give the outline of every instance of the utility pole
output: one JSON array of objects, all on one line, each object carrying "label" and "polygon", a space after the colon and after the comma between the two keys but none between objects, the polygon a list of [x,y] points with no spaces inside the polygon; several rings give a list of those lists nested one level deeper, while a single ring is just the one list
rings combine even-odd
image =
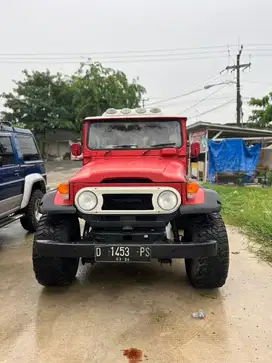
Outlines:
[{"label": "utility pole", "polygon": [[144,99],[146,98],[142,98],[141,103],[142,101],[142,108],[146,107],[145,106],[145,102],[148,102],[149,100],[149,98]]},{"label": "utility pole", "polygon": [[[148,102],[149,100],[149,98],[144,99],[146,98],[141,98],[142,109],[143,108],[145,107],[145,102]],[[133,84],[137,84],[138,80],[139,82],[139,78],[137,75],[136,79],[133,79]]]},{"label": "utility pole", "polygon": [[250,67],[251,63],[240,64],[240,60],[243,49],[242,45],[236,57],[236,65],[230,66],[228,66],[224,69],[227,71],[232,70],[230,71],[235,71],[236,69],[236,118],[237,126],[241,126],[242,106],[241,94],[240,89],[241,91],[240,80],[240,69],[246,70],[245,69]]}]

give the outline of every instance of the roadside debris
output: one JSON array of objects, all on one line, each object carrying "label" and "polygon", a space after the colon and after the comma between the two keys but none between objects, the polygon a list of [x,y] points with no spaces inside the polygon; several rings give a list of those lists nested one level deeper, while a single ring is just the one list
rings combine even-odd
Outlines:
[{"label": "roadside debris", "polygon": [[197,319],[204,319],[206,316],[205,312],[201,310],[200,310],[197,312],[192,313],[192,318]]}]

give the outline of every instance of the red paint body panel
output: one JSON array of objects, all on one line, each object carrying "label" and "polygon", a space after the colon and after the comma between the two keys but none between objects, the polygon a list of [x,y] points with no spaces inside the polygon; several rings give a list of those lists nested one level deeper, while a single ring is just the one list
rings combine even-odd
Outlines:
[{"label": "red paint body panel", "polygon": [[201,188],[200,187],[195,197],[191,199],[187,199],[186,204],[194,205],[195,204],[203,204],[205,200],[205,193],[203,189]]},{"label": "red paint body panel", "polygon": [[55,194],[54,204],[57,205],[61,205],[65,206],[73,204],[71,202],[71,198],[68,200],[63,199],[62,195],[57,191],[56,196]]},{"label": "red paint body panel", "polygon": [[84,166],[71,180],[72,183],[79,183],[83,182],[96,183],[101,183],[104,179],[111,178],[136,178],[138,177],[151,179],[154,183],[158,182],[159,183],[178,182],[183,183],[186,181],[185,176],[186,171],[183,159],[177,157],[173,158],[151,157],[143,156],[135,157],[137,156],[117,157],[108,156],[104,158],[96,158]]}]

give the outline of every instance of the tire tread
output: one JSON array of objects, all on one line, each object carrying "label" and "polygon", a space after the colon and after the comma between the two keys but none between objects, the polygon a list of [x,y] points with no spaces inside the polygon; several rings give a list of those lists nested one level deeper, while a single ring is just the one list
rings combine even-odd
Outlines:
[{"label": "tire tread", "polygon": [[186,271],[192,285],[197,288],[217,288],[222,287],[225,283],[228,275],[229,267],[229,248],[228,237],[225,225],[221,215],[217,213],[213,213],[202,217],[196,218],[191,227],[191,231],[194,242],[204,242],[208,240],[217,240],[218,246],[218,252],[216,256],[210,257],[203,257],[193,260],[185,260],[186,267]]},{"label": "tire tread", "polygon": [[21,224],[24,229],[31,233],[35,232],[38,226],[38,221],[36,220],[35,213],[35,207],[36,199],[38,198],[42,198],[44,194],[40,189],[34,189],[30,197],[29,202],[24,211],[24,215],[20,219]]},{"label": "tire tread", "polygon": [[66,286],[71,284],[75,277],[78,269],[79,259],[40,256],[37,251],[36,244],[36,240],[41,239],[39,240],[47,239],[61,242],[67,242],[67,240],[78,239],[80,236],[80,229],[78,219],[73,220],[66,217],[60,218],[56,216],[53,218],[44,214],[40,220],[34,239],[33,248],[33,267],[36,278],[41,285],[48,286]]}]

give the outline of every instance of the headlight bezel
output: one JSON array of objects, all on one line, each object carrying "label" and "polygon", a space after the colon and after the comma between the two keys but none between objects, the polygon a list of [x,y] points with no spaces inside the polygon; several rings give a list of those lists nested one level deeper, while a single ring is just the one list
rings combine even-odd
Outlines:
[{"label": "headlight bezel", "polygon": [[[74,205],[80,214],[87,215],[110,215],[125,214],[129,215],[136,214],[134,215],[161,214],[169,214],[173,213],[178,210],[178,209],[181,204],[181,196],[179,191],[172,187],[160,186],[144,187],[146,186],[133,187],[129,186],[124,189],[124,187],[106,186],[101,187],[96,186],[94,187],[83,187],[76,191],[74,198]],[[141,209],[137,210],[117,210],[105,209],[103,208],[104,200],[104,195],[111,194],[152,194],[152,200],[153,208],[149,210]],[[90,192],[97,198],[97,202],[96,206],[92,206],[92,209],[84,209],[87,207],[78,201],[80,197],[85,191]],[[170,195],[174,201],[170,205],[171,209],[166,205],[169,204],[169,200],[166,204],[160,201],[161,197],[165,195],[165,191],[167,196],[170,191]],[[157,202],[159,197],[159,203]],[[170,200],[171,203],[171,197]]]},{"label": "headlight bezel", "polygon": [[[97,207],[98,203],[98,198],[96,194],[92,191],[88,190],[81,190],[76,196],[75,201],[75,205],[79,211],[86,214],[92,212]],[[87,209],[82,206],[82,203],[80,203],[80,198],[84,197],[84,195],[90,195],[94,198],[95,202],[94,206],[91,208]]]},{"label": "headlight bezel", "polygon": [[[158,195],[157,199],[157,203],[159,207],[162,211],[169,212],[176,209],[178,205],[179,201],[177,194],[174,191],[170,190],[164,190]],[[160,203],[160,198],[161,198],[165,195],[171,195],[175,200],[175,204],[173,204],[171,208],[167,208],[163,207],[161,201]]]}]

